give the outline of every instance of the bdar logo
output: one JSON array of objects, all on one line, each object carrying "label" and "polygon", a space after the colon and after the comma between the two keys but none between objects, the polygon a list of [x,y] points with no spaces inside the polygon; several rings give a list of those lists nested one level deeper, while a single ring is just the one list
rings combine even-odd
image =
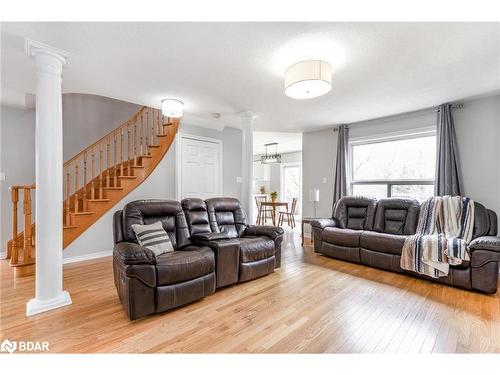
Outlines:
[{"label": "bdar logo", "polygon": [[3,341],[0,346],[0,350],[3,352],[7,352],[12,354],[17,348],[17,344],[16,342],[12,342],[7,339]]}]

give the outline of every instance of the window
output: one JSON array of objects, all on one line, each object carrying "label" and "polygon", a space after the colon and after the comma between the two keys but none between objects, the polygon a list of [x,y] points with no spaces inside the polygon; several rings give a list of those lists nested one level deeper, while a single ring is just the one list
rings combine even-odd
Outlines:
[{"label": "window", "polygon": [[428,130],[417,133],[398,135],[373,139],[354,140],[350,142],[351,188],[352,195],[361,195],[379,198],[392,197],[413,198],[421,202],[427,198],[434,195],[434,183],[436,152],[436,138],[434,130]]}]

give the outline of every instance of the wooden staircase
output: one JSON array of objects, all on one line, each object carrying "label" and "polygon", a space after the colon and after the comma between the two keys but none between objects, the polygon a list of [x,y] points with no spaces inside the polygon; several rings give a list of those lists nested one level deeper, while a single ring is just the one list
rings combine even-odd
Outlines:
[{"label": "wooden staircase", "polygon": [[[145,181],[162,159],[170,147],[178,130],[179,120],[164,117],[158,109],[143,106],[127,121],[64,163],[65,179],[64,183],[63,222],[63,248],[65,248],[130,192]],[[17,275],[32,274],[35,258],[35,223],[32,223],[32,195],[35,189],[35,185],[27,186],[11,186],[12,206],[12,238],[7,245],[7,256],[10,260],[10,265],[16,268]],[[18,218],[18,203],[22,192],[23,198],[23,231],[19,231]]]}]

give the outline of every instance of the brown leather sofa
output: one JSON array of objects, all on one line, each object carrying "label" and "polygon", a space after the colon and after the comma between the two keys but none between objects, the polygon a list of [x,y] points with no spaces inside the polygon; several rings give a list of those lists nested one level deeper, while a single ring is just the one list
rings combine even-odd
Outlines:
[{"label": "brown leather sofa", "polygon": [[364,197],[344,197],[337,202],[334,208],[332,218],[315,220],[311,223],[313,232],[315,252],[331,257],[400,273],[409,274],[422,278],[466,289],[489,293],[496,293],[498,283],[498,266],[500,259],[500,237],[497,237],[497,216],[494,211],[487,209],[479,203],[475,201],[475,221],[473,239],[470,244],[471,260],[458,266],[452,266],[447,277],[435,279],[401,269],[400,262],[402,248],[406,237],[415,233],[417,226],[420,206],[416,200],[390,198],[377,200]]},{"label": "brown leather sofa", "polygon": [[283,231],[280,227],[248,225],[246,215],[238,200],[233,198],[214,198],[204,201],[200,199],[189,198],[182,201],[182,205],[186,216],[193,243],[203,246],[208,246],[214,251],[216,262],[216,287],[218,288],[239,282],[251,280],[268,274],[281,265],[281,245],[283,237]]},{"label": "brown leather sofa", "polygon": [[[132,320],[154,313],[162,312],[195,301],[214,293],[216,288],[260,277],[272,272],[280,264],[275,260],[280,258],[283,229],[274,227],[251,226],[247,224],[246,216],[238,201],[230,198],[214,198],[206,202],[200,199],[189,199],[179,202],[167,200],[142,200],[129,203],[121,210],[114,213],[113,220],[114,247],[113,256],[114,279],[118,294],[128,316]],[[131,224],[149,224],[161,221],[176,251],[155,257],[151,251],[139,245],[131,228]]]}]

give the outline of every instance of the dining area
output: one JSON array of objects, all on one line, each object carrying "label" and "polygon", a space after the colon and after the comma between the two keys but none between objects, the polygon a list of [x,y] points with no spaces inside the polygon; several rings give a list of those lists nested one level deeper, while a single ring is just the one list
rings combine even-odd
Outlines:
[{"label": "dining area", "polygon": [[272,223],[273,226],[282,226],[286,223],[292,229],[296,227],[295,217],[297,214],[297,209],[298,197],[293,197],[291,201],[283,200],[278,199],[277,195],[258,194],[260,195],[254,195],[257,212],[256,219],[256,225],[264,225]]}]

